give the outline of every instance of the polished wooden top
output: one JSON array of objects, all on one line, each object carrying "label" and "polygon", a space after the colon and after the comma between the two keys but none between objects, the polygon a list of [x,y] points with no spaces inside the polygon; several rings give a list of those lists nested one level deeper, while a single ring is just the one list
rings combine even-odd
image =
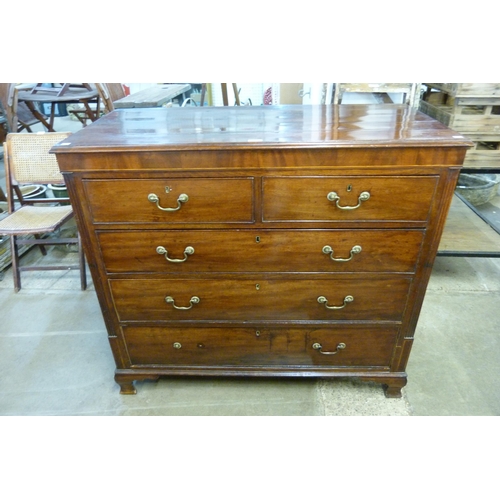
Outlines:
[{"label": "polished wooden top", "polygon": [[192,107],[116,110],[77,132],[65,141],[52,149],[56,153],[93,151],[97,152],[150,150],[154,151],[185,150],[194,148],[198,150],[275,148],[294,148],[385,147],[460,146],[469,147],[473,144],[460,134],[451,130],[432,118],[405,105],[302,105],[268,106],[202,107]]}]

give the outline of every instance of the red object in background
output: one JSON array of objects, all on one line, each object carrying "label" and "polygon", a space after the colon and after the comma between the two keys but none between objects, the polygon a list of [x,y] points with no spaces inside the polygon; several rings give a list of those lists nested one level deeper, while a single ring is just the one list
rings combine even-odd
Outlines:
[{"label": "red object in background", "polygon": [[126,96],[130,95],[130,87],[124,84],[122,84],[124,89],[125,95]]}]

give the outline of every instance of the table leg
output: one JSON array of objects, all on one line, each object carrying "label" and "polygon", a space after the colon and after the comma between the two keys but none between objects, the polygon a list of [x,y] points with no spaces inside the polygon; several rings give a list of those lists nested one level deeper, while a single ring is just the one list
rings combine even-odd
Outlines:
[{"label": "table leg", "polygon": [[29,101],[25,101],[27,106],[35,117],[46,127],[48,132],[56,132],[53,128],[54,116],[55,106],[56,105],[52,104],[51,109],[51,115],[48,123],[44,116],[38,110],[33,102]]},{"label": "table leg", "polygon": [[227,87],[227,83],[221,83],[222,94],[223,98],[223,104],[224,106],[228,106],[229,103],[228,98]]},{"label": "table leg", "polygon": [[84,100],[80,101],[84,104],[86,111],[87,115],[92,122],[96,121],[99,117],[100,113],[100,99],[101,98],[97,97],[96,107],[96,111],[94,112],[91,108],[88,100]]},{"label": "table leg", "polygon": [[202,83],[202,86],[200,100],[200,106],[204,106],[204,102],[206,93],[206,83]]},{"label": "table leg", "polygon": [[49,120],[51,131],[55,131],[53,128],[55,116],[55,112],[56,104],[57,103],[53,102],[51,104],[51,109],[50,120]]}]

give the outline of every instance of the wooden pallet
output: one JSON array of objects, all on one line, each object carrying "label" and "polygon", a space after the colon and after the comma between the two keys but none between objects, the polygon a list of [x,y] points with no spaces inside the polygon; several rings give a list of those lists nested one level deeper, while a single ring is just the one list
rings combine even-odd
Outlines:
[{"label": "wooden pallet", "polygon": [[489,169],[500,170],[500,135],[468,135],[468,138],[474,141],[475,146],[467,152],[464,163],[464,168],[471,169]]},{"label": "wooden pallet", "polygon": [[463,168],[476,169],[491,169],[498,170],[500,166],[500,83],[424,83],[426,90],[420,102],[419,109],[423,112],[474,141],[475,147],[467,152]]},{"label": "wooden pallet", "polygon": [[500,135],[500,83],[424,83],[426,89],[420,103],[420,110],[451,128],[457,131],[468,135],[472,134],[479,135]]},{"label": "wooden pallet", "polygon": [[500,83],[425,83],[422,84],[429,88],[439,90],[453,97],[492,97],[496,96],[500,98]]},{"label": "wooden pallet", "polygon": [[445,125],[459,132],[466,134],[474,134],[491,135],[500,134],[500,97],[494,101],[490,98],[478,98],[474,105],[466,104],[468,105],[453,103],[453,105],[445,104],[436,104],[423,100],[420,101],[419,109],[426,114],[436,119]]}]

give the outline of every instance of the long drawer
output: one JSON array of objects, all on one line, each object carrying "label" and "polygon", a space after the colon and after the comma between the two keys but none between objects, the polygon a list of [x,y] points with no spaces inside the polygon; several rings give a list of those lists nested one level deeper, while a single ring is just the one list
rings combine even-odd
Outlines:
[{"label": "long drawer", "polygon": [[423,230],[363,230],[257,231],[253,230],[231,231],[173,231],[126,231],[98,232],[100,249],[108,273],[143,272],[159,272],[164,273],[185,272],[189,273],[206,272],[414,272],[423,237]]},{"label": "long drawer", "polygon": [[138,326],[127,326],[122,328],[132,365],[139,366],[155,365],[214,366],[284,366],[288,365],[345,367],[366,366],[388,367],[390,363],[398,330],[397,326],[379,325],[348,325],[343,327],[274,329],[262,328],[258,329],[246,328],[170,328]]},{"label": "long drawer", "polygon": [[438,183],[438,176],[382,176],[338,177],[264,177],[262,181],[263,220],[267,222],[292,221],[301,222],[326,221],[410,221],[424,222],[428,219],[432,200]]},{"label": "long drawer", "polygon": [[121,180],[86,180],[84,183],[92,216],[93,222],[98,223],[114,222],[119,223],[178,223],[253,222],[254,203],[253,198],[253,178],[200,179],[181,179],[161,179],[143,180],[139,179]]},{"label": "long drawer", "polygon": [[112,279],[109,282],[120,321],[243,321],[251,319],[256,321],[319,320],[401,321],[411,278],[376,278],[368,280],[360,277],[348,279],[273,279],[263,276],[255,279]]}]

